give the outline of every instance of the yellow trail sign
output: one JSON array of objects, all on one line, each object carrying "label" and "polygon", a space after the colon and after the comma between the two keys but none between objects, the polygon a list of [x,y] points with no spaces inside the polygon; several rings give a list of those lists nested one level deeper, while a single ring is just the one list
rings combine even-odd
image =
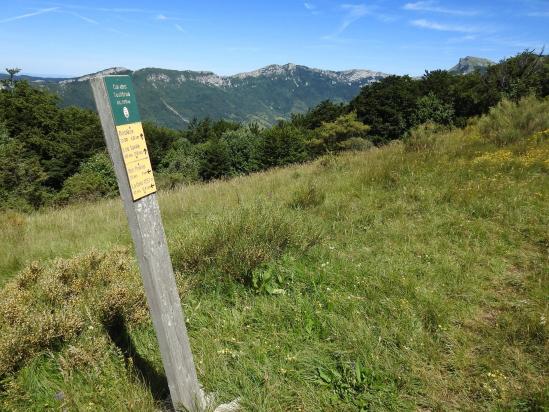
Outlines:
[{"label": "yellow trail sign", "polygon": [[154,179],[150,160],[141,122],[127,124],[116,126],[116,129],[130,186],[133,200],[137,200],[152,193],[156,192],[156,187]]}]

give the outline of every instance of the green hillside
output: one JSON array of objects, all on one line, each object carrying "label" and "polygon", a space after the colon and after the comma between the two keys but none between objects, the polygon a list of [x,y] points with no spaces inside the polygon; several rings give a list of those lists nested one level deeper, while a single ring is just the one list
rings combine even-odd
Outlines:
[{"label": "green hillside", "polygon": [[[324,100],[348,101],[356,95],[362,86],[386,76],[382,73],[366,71],[331,72],[290,64],[282,66],[272,65],[253,72],[223,77],[210,72],[180,71],[155,68],[148,68],[131,72],[141,108],[143,118],[171,128],[183,128],[194,118],[201,119],[207,117],[244,122],[256,122],[262,125],[272,124],[279,118],[289,118],[291,113],[303,112]],[[61,82],[38,83],[61,96],[62,105],[67,106],[73,105],[91,109],[95,109],[88,81],[74,79]],[[123,69],[115,69],[123,73],[130,72]]]},{"label": "green hillside", "polygon": [[[547,377],[548,291],[549,101],[527,98],[517,105],[505,100],[483,118],[471,121],[465,129],[447,129],[430,125],[416,127],[407,139],[366,151],[325,156],[314,162],[160,193],[160,203],[200,382],[222,402],[240,397],[244,411],[543,410],[549,406]],[[0,410],[154,411],[162,407],[167,395],[158,349],[148,314],[120,200],[114,199],[28,214],[5,212],[0,215],[0,271],[4,285],[0,291]]]}]

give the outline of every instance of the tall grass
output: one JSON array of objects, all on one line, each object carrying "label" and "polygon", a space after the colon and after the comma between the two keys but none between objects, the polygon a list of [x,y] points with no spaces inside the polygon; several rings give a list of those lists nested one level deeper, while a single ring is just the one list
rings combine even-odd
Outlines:
[{"label": "tall grass", "polygon": [[[547,212],[549,143],[543,121],[513,121],[516,137],[505,139],[508,118],[494,112],[463,130],[423,131],[417,142],[392,144],[381,149],[331,156],[309,164],[161,193],[160,202],[200,382],[221,401],[240,397],[243,411],[468,410],[544,410],[547,406],[547,322],[549,219]],[[112,249],[115,244],[129,245],[125,220],[119,202],[112,200],[29,215],[6,215],[1,218],[11,226],[0,233],[9,251],[0,258],[8,281],[0,292],[0,410],[154,410],[163,406],[161,361],[130,248]],[[546,102],[526,101],[503,109],[519,119],[521,109],[539,113]],[[132,349],[122,348],[111,332],[118,327]],[[98,251],[80,253],[94,246]]]},{"label": "tall grass", "polygon": [[174,265],[184,274],[192,274],[208,272],[217,273],[223,277],[228,277],[251,285],[254,270],[272,261],[276,260],[289,251],[302,254],[320,241],[321,233],[312,227],[298,214],[293,214],[279,208],[275,202],[258,199],[256,203],[244,206],[221,216],[211,216],[200,226],[189,232],[174,234],[173,251]]}]

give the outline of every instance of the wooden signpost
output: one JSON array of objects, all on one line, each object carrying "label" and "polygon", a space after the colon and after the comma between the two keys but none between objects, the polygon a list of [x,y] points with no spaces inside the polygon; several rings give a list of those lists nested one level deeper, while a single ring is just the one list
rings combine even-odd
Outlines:
[{"label": "wooden signpost", "polygon": [[142,126],[140,119],[134,90],[130,76],[108,76],[91,78],[91,84],[109,153],[114,165],[115,172],[130,228],[145,289],[148,304],[159,344],[162,359],[174,407],[192,412],[205,410],[204,397],[198,382],[183,315],[156,196],[156,188]]}]

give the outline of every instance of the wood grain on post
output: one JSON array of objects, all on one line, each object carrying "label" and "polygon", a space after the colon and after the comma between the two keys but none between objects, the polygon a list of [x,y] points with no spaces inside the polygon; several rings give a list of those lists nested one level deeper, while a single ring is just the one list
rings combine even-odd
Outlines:
[{"label": "wood grain on post", "polygon": [[203,410],[205,406],[202,392],[199,386],[176,284],[163,227],[156,192],[134,201],[132,191],[114,119],[110,100],[103,77],[97,77],[90,80],[108,151],[113,163],[115,172],[133,240],[150,312],[158,341],[172,401],[175,407],[194,412]]}]

